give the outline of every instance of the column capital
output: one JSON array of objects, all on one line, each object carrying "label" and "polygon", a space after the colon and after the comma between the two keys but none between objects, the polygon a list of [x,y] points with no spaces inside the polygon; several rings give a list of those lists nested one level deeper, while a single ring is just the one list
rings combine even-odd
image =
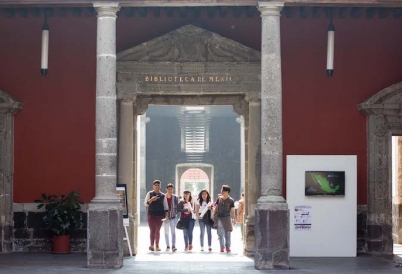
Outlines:
[{"label": "column capital", "polygon": [[282,2],[258,2],[258,8],[261,13],[261,17],[274,16],[280,16],[280,14],[284,6],[284,3]]},{"label": "column capital", "polygon": [[116,17],[117,12],[120,10],[120,6],[119,3],[111,2],[95,2],[94,1],[93,6],[97,12],[97,17]]}]

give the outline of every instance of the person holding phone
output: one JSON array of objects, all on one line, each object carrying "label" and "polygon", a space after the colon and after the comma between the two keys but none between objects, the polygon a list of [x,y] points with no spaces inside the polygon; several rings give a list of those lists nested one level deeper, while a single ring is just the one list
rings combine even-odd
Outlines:
[{"label": "person holding phone", "polygon": [[150,242],[149,251],[162,251],[159,247],[160,231],[162,224],[162,218],[168,219],[168,213],[169,209],[167,201],[165,198],[165,194],[160,191],[161,184],[160,180],[155,180],[153,183],[153,190],[148,192],[144,200],[144,204],[147,208],[147,215],[148,225],[150,229]]}]

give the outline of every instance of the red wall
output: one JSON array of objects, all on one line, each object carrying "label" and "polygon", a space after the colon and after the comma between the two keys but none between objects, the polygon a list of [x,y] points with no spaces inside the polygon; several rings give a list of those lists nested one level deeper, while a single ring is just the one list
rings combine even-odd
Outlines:
[{"label": "red wall", "polygon": [[284,18],[281,23],[282,38],[283,104],[283,129],[284,155],[323,154],[357,155],[358,165],[358,204],[367,203],[367,166],[366,133],[366,117],[358,111],[357,105],[381,90],[395,83],[402,81],[402,20],[391,19],[335,19],[334,23],[336,31],[335,40],[335,51],[334,76],[330,78],[326,76],[326,31],[328,24],[328,20],[324,18],[318,19],[295,19],[289,20]]},{"label": "red wall", "polygon": [[71,19],[53,18],[49,20],[51,30],[49,70],[49,75],[43,78],[40,73],[41,32],[43,19],[25,19],[21,18],[13,20],[1,18],[0,24],[0,56],[0,89],[10,94],[23,103],[23,108],[15,117],[14,202],[31,202],[43,192],[61,194],[75,189],[81,193],[83,199],[87,202],[94,197],[95,133],[95,69],[96,23],[95,19]]},{"label": "red wall", "polygon": [[[15,118],[15,157],[14,202],[31,202],[43,192],[64,193],[73,189],[80,192],[85,203],[94,198],[95,134],[96,18],[75,18],[70,16],[63,18],[56,17],[48,19],[51,30],[49,73],[47,77],[40,77],[40,34],[42,18],[0,19],[0,37],[8,37],[0,40],[0,89],[12,95],[25,105]],[[327,19],[304,19],[282,17],[283,121],[284,155],[305,154],[358,154],[359,205],[367,202],[366,147],[366,117],[358,112],[357,105],[373,94],[390,85],[402,80],[402,19],[335,19],[336,36],[335,51],[335,77],[329,78],[325,75],[326,57],[326,39]],[[260,50],[260,16],[235,18],[229,13],[227,17],[210,19],[204,15],[195,20],[191,15],[186,18],[167,18],[163,12],[160,18],[154,18],[152,14],[145,18],[138,17],[128,18],[121,16],[117,22],[117,52],[122,51],[186,24],[191,23],[237,41],[255,49]]]}]

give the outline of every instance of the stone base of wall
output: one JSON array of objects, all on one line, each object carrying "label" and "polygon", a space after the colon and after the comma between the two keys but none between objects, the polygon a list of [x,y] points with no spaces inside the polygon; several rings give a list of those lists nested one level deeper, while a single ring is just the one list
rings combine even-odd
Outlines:
[{"label": "stone base of wall", "polygon": [[367,245],[367,234],[368,236],[367,227],[367,205],[358,205],[357,208],[357,253],[364,254],[368,252]]},{"label": "stone base of wall", "polygon": [[[14,212],[14,228],[13,232],[14,236],[14,252],[51,252],[51,239],[52,235],[51,231],[45,228],[42,221],[44,212],[26,211],[21,211],[19,212]],[[357,253],[364,254],[368,252],[367,245],[367,205],[358,205],[357,210]],[[84,225],[82,229],[73,230],[70,234],[70,243],[72,252],[86,252],[87,238],[87,213],[82,213],[82,218]],[[254,222],[246,231],[250,234],[245,237],[254,243]],[[0,237],[5,237],[12,238],[2,234],[11,233],[11,227],[4,227],[0,226]],[[1,246],[0,252],[11,252],[12,246],[11,242],[5,246]],[[250,256],[254,256],[254,248],[250,248],[245,255]],[[125,254],[128,255],[128,247],[124,246]]]},{"label": "stone base of wall", "polygon": [[[14,252],[50,252],[52,244],[52,231],[43,226],[43,220],[44,212],[21,211],[23,212],[14,212]],[[86,252],[87,226],[87,213],[82,213],[82,218],[84,225],[82,229],[77,229],[70,232],[70,244],[71,252]]]},{"label": "stone base of wall", "polygon": [[1,238],[0,245],[0,253],[11,253],[13,250],[13,246],[12,241],[13,243],[12,232],[12,226],[6,225],[2,226],[0,226],[0,240]]}]

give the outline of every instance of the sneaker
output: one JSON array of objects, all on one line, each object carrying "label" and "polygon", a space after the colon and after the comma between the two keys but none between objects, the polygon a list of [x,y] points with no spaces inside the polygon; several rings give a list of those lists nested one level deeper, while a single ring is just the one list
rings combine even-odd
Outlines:
[{"label": "sneaker", "polygon": [[170,251],[170,247],[168,246],[167,245],[166,251]]},{"label": "sneaker", "polygon": [[205,248],[201,247],[201,251],[204,251],[204,249]]},{"label": "sneaker", "polygon": [[155,248],[155,251],[161,251],[161,250],[157,245]]},{"label": "sneaker", "polygon": [[174,245],[172,248],[172,252],[178,251],[177,250],[177,249]]},{"label": "sneaker", "polygon": [[210,251],[212,251],[212,248],[210,247],[207,249]]},{"label": "sneaker", "polygon": [[221,247],[220,252],[224,252],[224,248],[222,248]]},{"label": "sneaker", "polygon": [[189,250],[187,246],[184,251],[188,251]]},{"label": "sneaker", "polygon": [[193,245],[191,243],[189,246],[189,250],[191,251],[193,247]]},{"label": "sneaker", "polygon": [[229,253],[231,252],[231,249],[230,248],[226,248],[226,252]]},{"label": "sneaker", "polygon": [[152,246],[149,246],[149,250],[152,251],[154,251],[154,246],[150,245]]}]

